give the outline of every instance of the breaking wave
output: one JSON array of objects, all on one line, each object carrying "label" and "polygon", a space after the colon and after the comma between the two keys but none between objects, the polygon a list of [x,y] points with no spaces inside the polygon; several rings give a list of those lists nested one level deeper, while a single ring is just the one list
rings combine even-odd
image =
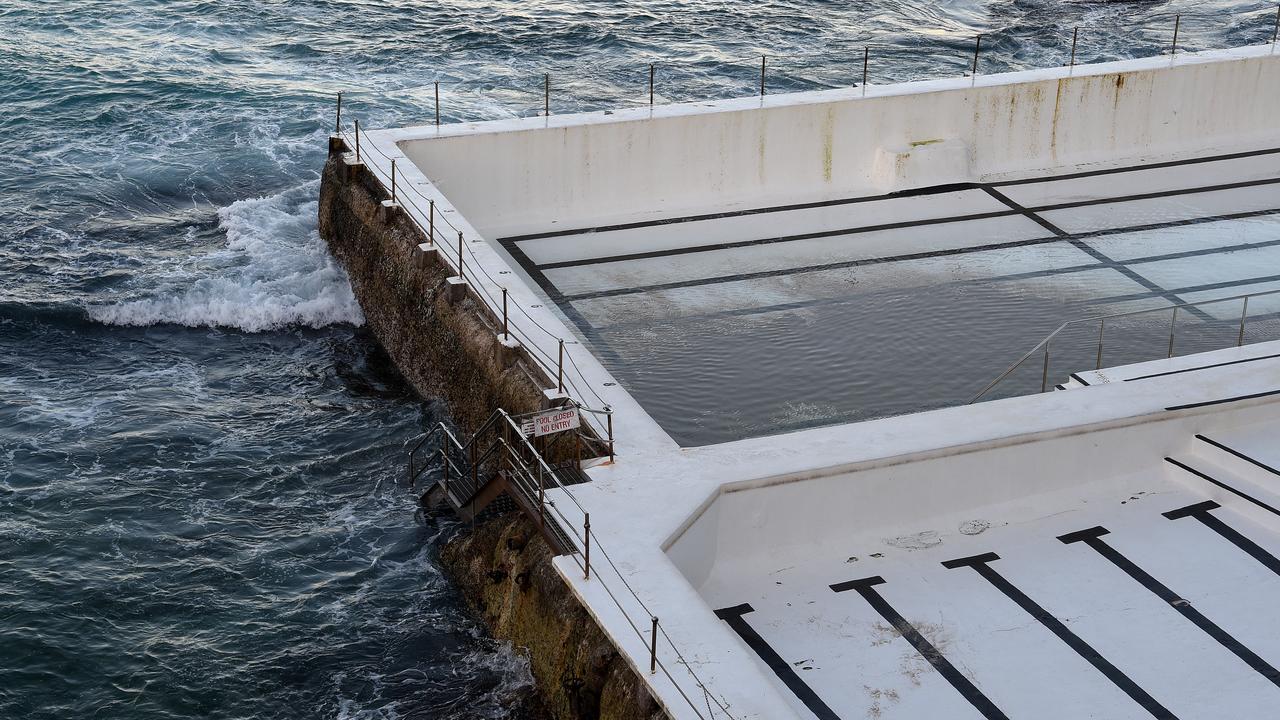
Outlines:
[{"label": "breaking wave", "polygon": [[328,252],[316,229],[318,179],[271,196],[237,201],[217,212],[218,224],[228,238],[225,248],[185,259],[159,270],[159,288],[143,297],[88,308],[89,317],[103,323],[121,325],[177,324],[195,327],[231,327],[255,333],[290,326],[321,327],[338,323],[361,325],[364,320],[346,274]]}]

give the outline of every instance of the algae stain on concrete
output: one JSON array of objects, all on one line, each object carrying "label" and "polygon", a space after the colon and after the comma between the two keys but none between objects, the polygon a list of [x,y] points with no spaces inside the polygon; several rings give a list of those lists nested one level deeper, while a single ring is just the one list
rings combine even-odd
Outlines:
[{"label": "algae stain on concrete", "polygon": [[834,127],[835,123],[834,108],[828,107],[824,115],[822,127],[823,151],[823,177],[825,182],[831,183],[833,175],[833,159]]}]

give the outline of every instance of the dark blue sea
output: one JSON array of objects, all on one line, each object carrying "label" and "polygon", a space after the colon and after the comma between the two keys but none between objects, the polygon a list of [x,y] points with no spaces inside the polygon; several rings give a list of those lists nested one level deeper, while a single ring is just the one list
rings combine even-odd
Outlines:
[{"label": "dark blue sea", "polygon": [[415,518],[414,495],[400,484],[406,443],[442,414],[438,403],[416,397],[365,328],[350,286],[316,233],[318,180],[339,90],[347,113],[371,127],[423,122],[433,117],[433,82],[440,81],[445,122],[536,113],[544,72],[552,74],[552,112],[647,103],[648,64],[655,61],[659,103],[748,94],[757,89],[760,53],[769,53],[769,91],[834,87],[860,80],[863,48],[870,44],[873,82],[960,74],[968,67],[975,34],[984,33],[982,72],[1066,62],[1073,27],[1080,26],[1079,61],[1156,54],[1172,40],[1173,15],[1183,14],[1180,47],[1189,50],[1270,40],[1276,5],[1256,2],[1096,3],[1051,0],[664,2],[270,0],[0,0],[0,718],[484,718],[520,716],[532,682],[521,654],[487,637],[440,572],[436,555],[452,524]]}]

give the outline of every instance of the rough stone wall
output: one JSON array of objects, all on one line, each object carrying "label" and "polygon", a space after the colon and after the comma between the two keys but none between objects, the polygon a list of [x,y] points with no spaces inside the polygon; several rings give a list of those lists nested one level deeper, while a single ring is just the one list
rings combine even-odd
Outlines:
[{"label": "rough stone wall", "polygon": [[[379,210],[385,191],[369,171],[357,171],[348,178],[340,152],[333,151],[324,167],[319,202],[319,231],[338,261],[345,267],[372,332],[416,390],[425,397],[443,398],[454,421],[465,431],[474,430],[499,406],[515,414],[539,409],[543,399],[539,373],[521,361],[504,369],[494,354],[497,327],[475,298],[450,303],[445,280],[452,273],[442,266],[415,264],[415,247],[426,239],[403,214],[384,221]],[[549,715],[557,720],[656,720],[665,716],[642,682],[578,602],[552,566],[550,550],[531,523],[516,512],[482,523],[451,541],[442,551],[443,563],[473,609],[484,619],[494,636],[528,649],[539,693]]]}]

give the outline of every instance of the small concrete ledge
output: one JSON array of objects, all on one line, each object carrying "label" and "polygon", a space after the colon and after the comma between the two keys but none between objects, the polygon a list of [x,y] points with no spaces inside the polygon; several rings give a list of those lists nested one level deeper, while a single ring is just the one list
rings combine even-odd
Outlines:
[{"label": "small concrete ledge", "polygon": [[468,284],[464,278],[457,276],[453,276],[446,279],[448,300],[453,303],[457,303],[465,299],[467,294]]},{"label": "small concrete ledge", "polygon": [[380,219],[386,222],[393,220],[398,216],[402,209],[400,204],[392,200],[385,200],[380,203],[379,213]]},{"label": "small concrete ledge", "polygon": [[353,180],[361,175],[365,168],[363,161],[359,160],[351,153],[346,153],[343,157],[343,180],[348,181]]},{"label": "small concrete ledge", "polygon": [[544,390],[543,405],[544,409],[549,409],[564,406],[570,401],[568,394],[556,388]]},{"label": "small concrete ledge", "polygon": [[504,335],[500,333],[496,335],[497,341],[494,348],[495,352],[495,360],[503,369],[510,368],[517,361],[521,343],[509,334]]},{"label": "small concrete ledge", "polygon": [[339,135],[334,134],[329,136],[329,153],[341,153],[346,152],[347,148],[344,139]]},{"label": "small concrete ledge", "polygon": [[432,244],[423,243],[418,245],[413,255],[415,266],[422,269],[427,269],[433,267],[438,264],[439,260],[437,247]]}]

